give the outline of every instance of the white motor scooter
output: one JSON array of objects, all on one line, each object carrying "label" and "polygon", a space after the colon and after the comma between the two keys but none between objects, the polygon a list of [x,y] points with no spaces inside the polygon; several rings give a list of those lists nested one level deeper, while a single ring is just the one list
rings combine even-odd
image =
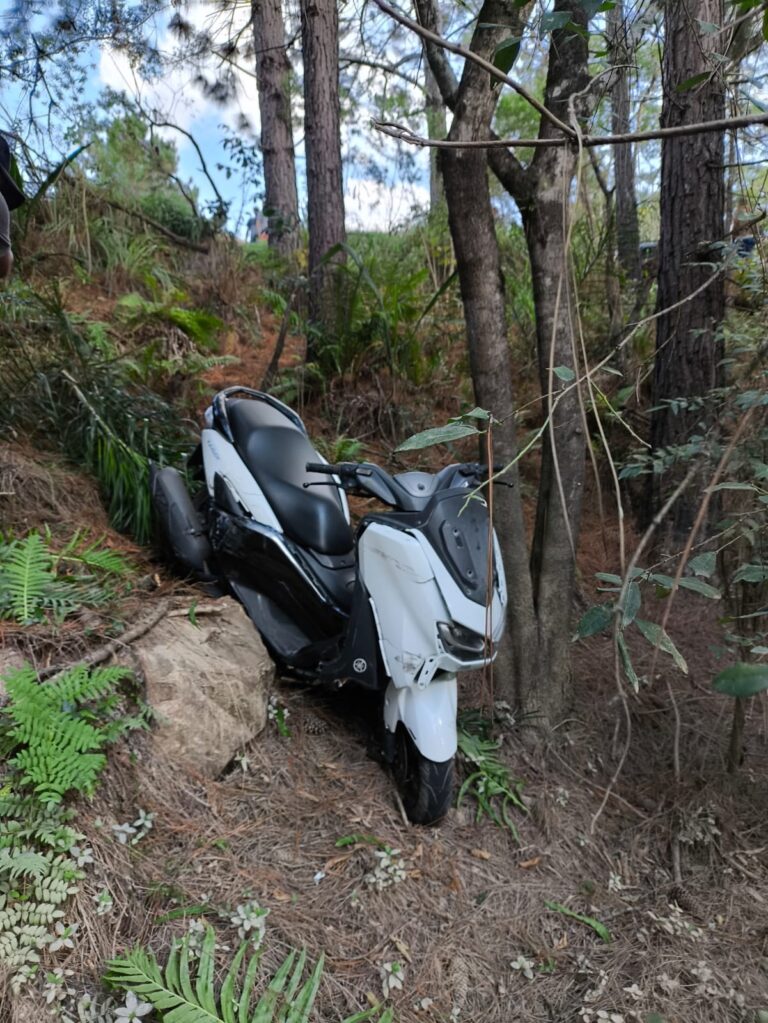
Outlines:
[{"label": "white motor scooter", "polygon": [[[383,696],[384,754],[393,767],[406,812],[416,823],[434,823],[444,816],[451,804],[456,747],[457,673],[486,665],[504,628],[507,594],[497,539],[489,533],[488,509],[477,488],[487,479],[487,467],[477,463],[448,466],[436,474],[408,472],[392,476],[372,463],[327,464],[313,447],[301,420],[289,407],[268,394],[236,386],[217,393],[208,410],[200,444],[188,462],[188,474],[200,480],[200,492],[192,498],[182,475],[173,468],[152,469],[152,496],[162,534],[178,564],[205,583],[227,587],[241,601],[282,671],[295,677],[341,684],[351,681]],[[352,531],[346,492],[376,498],[392,510],[366,514]]]}]

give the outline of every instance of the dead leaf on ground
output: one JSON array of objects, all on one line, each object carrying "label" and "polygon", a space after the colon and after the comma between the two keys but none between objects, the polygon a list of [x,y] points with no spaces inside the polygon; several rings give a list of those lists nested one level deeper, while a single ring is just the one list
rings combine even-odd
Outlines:
[{"label": "dead leaf on ground", "polygon": [[539,865],[542,857],[538,856],[531,859],[521,862],[517,865],[522,869],[529,869]]},{"label": "dead leaf on ground", "polygon": [[471,850],[471,854],[474,858],[487,861],[491,859],[491,853],[486,850],[477,848]]}]

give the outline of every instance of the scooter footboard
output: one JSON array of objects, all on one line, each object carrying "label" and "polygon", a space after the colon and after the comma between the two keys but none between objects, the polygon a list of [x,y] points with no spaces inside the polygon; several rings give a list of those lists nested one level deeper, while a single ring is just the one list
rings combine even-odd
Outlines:
[{"label": "scooter footboard", "polygon": [[456,676],[431,681],[425,688],[413,687],[397,688],[391,680],[385,693],[384,710],[385,726],[389,732],[394,733],[400,721],[406,727],[420,753],[429,760],[441,762],[451,759],[457,751],[456,715],[457,711],[457,689]]}]

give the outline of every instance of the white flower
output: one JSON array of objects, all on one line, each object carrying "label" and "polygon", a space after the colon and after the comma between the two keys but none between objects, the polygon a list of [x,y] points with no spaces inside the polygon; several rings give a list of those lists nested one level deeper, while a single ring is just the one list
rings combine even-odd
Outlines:
[{"label": "white flower", "polygon": [[521,954],[516,960],[510,963],[510,967],[514,970],[520,971],[529,981],[533,980],[535,976],[533,970],[536,962],[529,960]]},{"label": "white flower", "polygon": [[269,910],[261,908],[256,901],[251,901],[237,906],[235,912],[230,918],[231,923],[238,928],[238,936],[242,941],[249,937],[253,945],[258,949],[264,937],[266,928],[266,917],[269,913]]},{"label": "white flower", "polygon": [[95,863],[92,855],[93,850],[87,847],[82,849],[79,846],[75,845],[69,849],[69,855],[76,861],[78,868]]},{"label": "white flower", "polygon": [[91,897],[96,904],[96,913],[100,916],[108,914],[112,909],[114,904],[112,895],[108,889],[104,888]]},{"label": "white flower", "polygon": [[382,983],[383,995],[386,999],[393,990],[402,990],[403,986],[404,969],[399,962],[385,962],[380,968],[380,972]]},{"label": "white flower", "polygon": [[128,992],[123,1006],[115,1010],[116,1023],[118,1020],[122,1023],[129,1023],[136,1020],[152,1011],[153,1007],[150,1003],[140,1002],[134,992]]},{"label": "white flower", "polygon": [[663,972],[659,977],[658,980],[659,985],[666,994],[671,996],[676,994],[679,990],[681,986],[679,979],[673,978]]},{"label": "white flower", "polygon": [[55,952],[64,949],[74,949],[74,944],[73,939],[79,928],[79,924],[74,924],[66,925],[59,921],[55,923],[54,934],[48,946],[49,952]]},{"label": "white flower", "polygon": [[644,993],[635,982],[630,986],[623,988],[623,991],[629,995],[633,1000],[638,1001],[644,999]]},{"label": "white flower", "polygon": [[119,843],[124,845],[128,844],[130,839],[137,833],[137,829],[129,823],[125,823],[112,826],[112,832]]}]

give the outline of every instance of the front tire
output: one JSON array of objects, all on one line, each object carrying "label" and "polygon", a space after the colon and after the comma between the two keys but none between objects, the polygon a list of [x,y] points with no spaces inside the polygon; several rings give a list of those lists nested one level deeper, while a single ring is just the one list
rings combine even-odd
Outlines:
[{"label": "front tire", "polygon": [[451,806],[454,787],[454,758],[441,762],[432,761],[421,754],[402,722],[398,724],[395,743],[394,775],[407,817],[412,823],[427,825],[436,824],[444,818]]}]

